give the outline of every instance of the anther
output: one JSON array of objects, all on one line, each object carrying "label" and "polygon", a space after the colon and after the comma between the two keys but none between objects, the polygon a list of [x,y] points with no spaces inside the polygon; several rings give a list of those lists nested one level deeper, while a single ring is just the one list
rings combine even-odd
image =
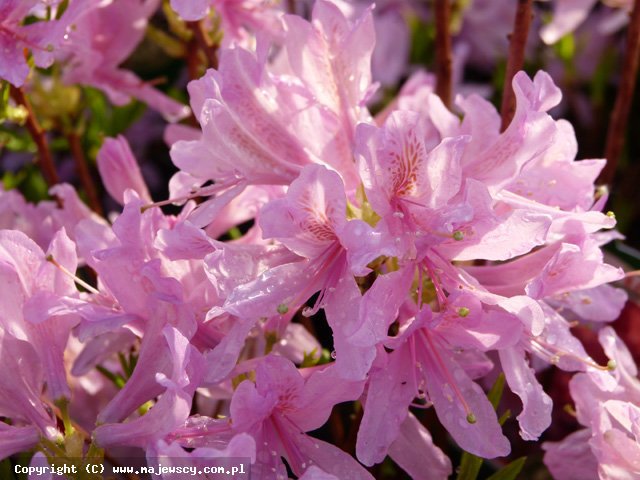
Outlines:
[{"label": "anther", "polygon": [[469,308],[465,307],[460,307],[457,312],[459,316],[463,318],[468,316],[470,312]]},{"label": "anther", "polygon": [[277,308],[277,312],[281,315],[282,315],[286,314],[289,310],[289,307],[285,304],[279,304]]}]

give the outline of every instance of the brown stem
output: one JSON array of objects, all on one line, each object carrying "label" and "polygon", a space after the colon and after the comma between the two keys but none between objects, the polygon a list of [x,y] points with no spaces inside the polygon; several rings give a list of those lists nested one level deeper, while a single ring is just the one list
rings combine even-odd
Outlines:
[{"label": "brown stem", "polygon": [[627,124],[633,98],[637,77],[640,58],[640,0],[635,0],[630,23],[628,27],[627,34],[625,55],[623,61],[622,75],[614,107],[611,113],[607,134],[605,150],[606,165],[598,180],[599,184],[610,184],[614,177],[618,161],[623,149],[627,130]]},{"label": "brown stem", "polygon": [[435,0],[435,16],[436,38],[436,92],[447,108],[450,108],[452,96],[452,42],[450,32],[451,6],[449,0]]},{"label": "brown stem", "polygon": [[198,45],[197,41],[193,38],[188,42],[187,47],[186,59],[188,74],[190,80],[194,80],[199,78],[199,73],[200,65]]},{"label": "brown stem", "polygon": [[80,137],[74,131],[66,135],[76,166],[77,172],[83,187],[87,195],[90,207],[99,215],[103,215],[103,211],[94,182],[88,167],[86,158],[80,141]]},{"label": "brown stem", "polygon": [[206,31],[202,20],[197,22],[187,22],[187,25],[192,31],[199,47],[205,54],[208,60],[210,67],[214,68],[218,67],[217,45],[213,44]]},{"label": "brown stem", "polygon": [[501,132],[507,128],[514,116],[516,107],[515,96],[512,86],[512,82],[513,78],[517,72],[523,69],[524,64],[525,50],[531,21],[533,17],[532,8],[532,0],[518,0],[518,5],[515,17],[513,32],[509,36],[510,41],[503,92],[501,110]]},{"label": "brown stem", "polygon": [[10,85],[10,94],[16,104],[21,105],[26,109],[27,115],[26,126],[32,138],[36,144],[38,152],[38,165],[48,186],[51,187],[59,183],[59,178],[56,171],[52,155],[47,142],[44,131],[40,125],[35,115],[28,99],[25,95],[22,89]]}]

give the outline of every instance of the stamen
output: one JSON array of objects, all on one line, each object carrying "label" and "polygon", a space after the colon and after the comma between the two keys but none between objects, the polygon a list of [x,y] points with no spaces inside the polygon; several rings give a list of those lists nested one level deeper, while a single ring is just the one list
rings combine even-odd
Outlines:
[{"label": "stamen", "polygon": [[284,315],[285,314],[289,311],[289,307],[285,304],[280,304],[279,306],[278,304],[277,310],[280,315]]},{"label": "stamen", "polygon": [[611,361],[605,366],[600,365],[586,358],[582,358],[575,354],[552,345],[530,335],[529,335],[533,349],[537,351],[541,356],[549,358],[550,363],[555,365],[564,357],[572,359],[598,370],[603,371],[610,371],[616,368],[616,361]]},{"label": "stamen", "polygon": [[149,204],[143,205],[140,209],[141,213],[143,213],[147,210],[154,207],[160,207],[176,203],[181,203],[202,196],[198,193],[193,193],[188,195],[171,199],[155,202]]},{"label": "stamen", "polygon": [[470,312],[470,309],[466,307],[460,307],[457,312],[459,316],[463,318],[468,316]]},{"label": "stamen", "polygon": [[176,203],[181,203],[200,197],[208,197],[234,186],[233,184],[229,185],[222,182],[211,185],[209,185],[192,189],[189,194],[181,197],[172,198],[165,200],[144,205],[141,208],[141,212],[143,213],[147,210],[154,207],[160,207]]},{"label": "stamen", "polygon": [[53,255],[49,254],[46,258],[47,261],[51,263],[69,277],[76,283],[84,288],[88,291],[95,294],[101,294],[98,290],[83,280],[78,277],[63,266],[54,259]]},{"label": "stamen", "polygon": [[453,232],[453,239],[457,241],[461,241],[464,239],[464,235],[462,231],[458,230],[457,230]]},{"label": "stamen", "polygon": [[444,308],[447,302],[447,298],[445,293],[440,284],[439,280],[440,279],[436,280],[437,275],[433,271],[427,260],[425,259],[422,264],[426,269],[428,274],[431,279],[435,289],[436,293],[437,300],[439,304],[440,308]]},{"label": "stamen", "polygon": [[438,350],[433,343],[430,337],[430,333],[424,329],[420,330],[420,331],[428,344],[428,351],[432,354],[445,377],[448,383],[451,387],[455,395],[461,404],[466,414],[466,419],[468,423],[473,424],[477,421],[476,417],[467,403],[464,397],[460,391],[455,380],[453,379],[451,374],[440,355]]}]

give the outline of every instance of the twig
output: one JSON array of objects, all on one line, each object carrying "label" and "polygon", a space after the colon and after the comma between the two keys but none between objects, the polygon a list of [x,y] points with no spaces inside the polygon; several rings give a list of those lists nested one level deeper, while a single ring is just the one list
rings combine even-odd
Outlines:
[{"label": "twig", "polygon": [[199,47],[205,54],[208,60],[210,67],[214,68],[218,67],[217,45],[213,44],[204,27],[203,21],[199,21],[195,22],[187,22],[187,25],[193,33]]},{"label": "twig", "polygon": [[435,16],[436,38],[436,92],[447,108],[450,108],[452,95],[452,44],[450,32],[451,6],[449,0],[435,0]]},{"label": "twig", "polygon": [[32,138],[36,144],[38,152],[38,165],[48,186],[51,187],[59,183],[59,178],[56,171],[52,155],[47,143],[44,131],[40,125],[34,113],[29,101],[21,89],[10,85],[10,93],[16,104],[21,105],[27,110],[27,114],[26,126]]},{"label": "twig", "polygon": [[626,48],[623,62],[622,75],[614,107],[611,113],[607,134],[605,150],[606,165],[598,179],[599,184],[610,184],[614,177],[619,159],[623,149],[627,130],[627,124],[631,106],[638,73],[640,50],[640,0],[635,0],[630,23],[627,31]]},{"label": "twig", "polygon": [[103,215],[103,210],[97,194],[96,188],[87,164],[86,158],[80,141],[80,137],[75,132],[71,132],[66,135],[76,166],[80,180],[88,198],[88,202],[94,212],[100,215]]},{"label": "twig", "polygon": [[188,75],[190,80],[194,80],[199,78],[199,73],[200,63],[199,56],[198,44],[195,38],[193,38],[187,43],[186,54],[186,59]]},{"label": "twig", "polygon": [[518,0],[518,5],[515,17],[513,32],[509,36],[510,41],[502,99],[501,112],[501,132],[507,128],[514,116],[516,107],[515,102],[515,95],[512,86],[512,81],[515,74],[523,68],[524,64],[525,49],[526,45],[531,21],[533,17],[532,8],[532,0]]}]

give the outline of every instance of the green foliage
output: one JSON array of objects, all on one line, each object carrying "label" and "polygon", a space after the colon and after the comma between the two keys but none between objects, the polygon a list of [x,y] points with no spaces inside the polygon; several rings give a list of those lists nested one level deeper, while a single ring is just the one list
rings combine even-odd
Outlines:
[{"label": "green foliage", "polygon": [[573,61],[575,55],[576,49],[575,39],[573,34],[569,33],[563,37],[553,46],[554,50],[558,57],[562,60],[565,65],[571,65]]},{"label": "green foliage", "polygon": [[299,368],[304,368],[317,366],[326,364],[332,361],[331,355],[328,350],[323,348],[319,353],[315,347],[310,353],[304,352],[303,360]]},{"label": "green foliage", "polygon": [[5,149],[16,152],[29,152],[36,153],[36,146],[31,137],[24,131],[18,131],[0,126],[0,150]]},{"label": "green foliage", "polygon": [[126,105],[119,107],[113,106],[102,92],[94,88],[86,87],[83,90],[86,107],[88,111],[88,119],[85,120],[85,141],[88,146],[89,156],[94,158],[103,141],[104,136],[114,137],[122,133],[141,117],[146,109],[146,105],[135,100]]},{"label": "green foliage", "polygon": [[425,23],[416,15],[412,15],[408,21],[411,33],[411,38],[410,63],[421,65],[429,65],[433,64],[435,52],[434,46],[435,40],[435,25]]},{"label": "green foliage", "polygon": [[505,382],[505,377],[504,373],[501,373],[496,380],[487,395],[488,398],[494,409],[497,411],[499,404],[503,394]]},{"label": "green foliage", "polygon": [[482,468],[483,459],[467,452],[463,452],[460,465],[458,471],[457,480],[476,480],[478,476],[481,466]]},{"label": "green foliage", "polygon": [[518,476],[523,468],[526,461],[526,457],[520,457],[507,465],[486,479],[489,480],[516,480]]},{"label": "green foliage", "polygon": [[[21,105],[11,105],[9,101],[10,95],[10,87],[8,82],[0,82],[0,125],[6,121],[23,125],[28,117],[28,111]],[[2,140],[0,137],[0,145],[2,145]]]},{"label": "green foliage", "polygon": [[0,462],[0,478],[8,480],[12,480],[15,479],[13,468],[10,458],[6,458]]},{"label": "green foliage", "polygon": [[35,164],[29,164],[15,173],[8,171],[3,174],[2,179],[2,185],[5,190],[9,190],[14,188],[18,188],[28,201],[37,202],[48,198],[48,187],[40,171]]}]

